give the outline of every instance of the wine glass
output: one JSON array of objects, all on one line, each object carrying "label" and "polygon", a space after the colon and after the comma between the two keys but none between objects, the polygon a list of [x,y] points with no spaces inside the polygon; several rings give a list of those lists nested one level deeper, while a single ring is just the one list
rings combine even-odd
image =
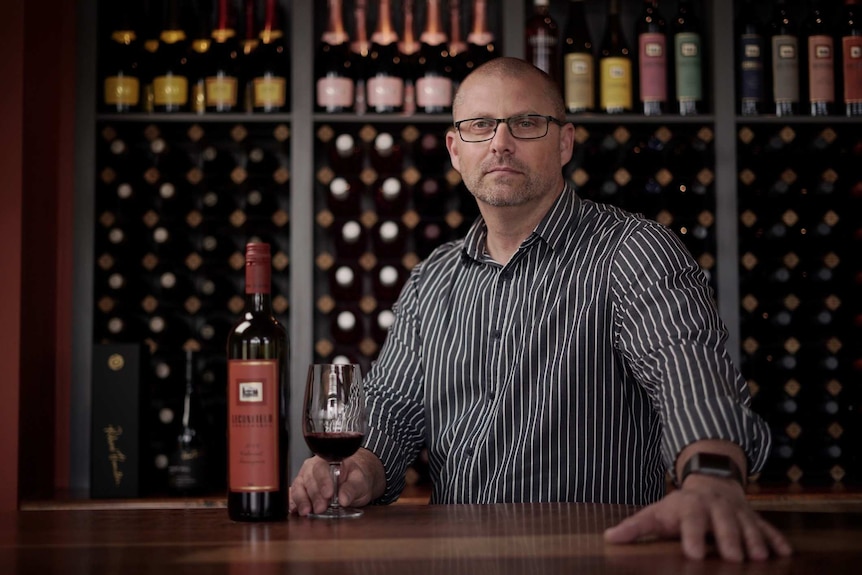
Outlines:
[{"label": "wine glass", "polygon": [[342,507],[338,501],[338,487],[342,460],[352,455],[360,446],[366,431],[365,403],[360,366],[354,363],[339,364],[313,364],[309,366],[303,409],[303,432],[306,443],[311,451],[328,462],[334,489],[329,507],[322,513],[308,515],[317,518],[353,518],[363,515],[362,510]]}]

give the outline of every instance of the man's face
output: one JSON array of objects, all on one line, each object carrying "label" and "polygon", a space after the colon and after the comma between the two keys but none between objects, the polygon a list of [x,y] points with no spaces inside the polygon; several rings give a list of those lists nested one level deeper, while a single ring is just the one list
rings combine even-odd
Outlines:
[{"label": "man's face", "polygon": [[[550,123],[546,137],[533,140],[521,140],[513,137],[505,124],[501,122],[492,140],[475,143],[462,142],[456,130],[447,133],[447,143],[453,166],[461,175],[467,187],[480,203],[498,207],[521,206],[559,193],[563,185],[561,168],[572,157],[573,127],[568,124],[562,127]],[[462,97],[454,111],[454,121],[478,117],[501,118],[524,114],[553,115],[552,105],[537,86],[537,79],[528,75],[518,80],[490,75],[468,79],[462,89]]]}]

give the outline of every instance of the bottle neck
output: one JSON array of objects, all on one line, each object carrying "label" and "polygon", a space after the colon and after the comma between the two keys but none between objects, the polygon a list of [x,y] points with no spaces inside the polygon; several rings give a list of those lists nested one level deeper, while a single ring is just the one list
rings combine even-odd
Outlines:
[{"label": "bottle neck", "polygon": [[323,41],[331,45],[338,45],[348,41],[348,36],[344,27],[342,11],[342,0],[329,0],[329,17],[326,31],[324,32]]},{"label": "bottle neck", "polygon": [[389,45],[398,41],[398,36],[394,29],[391,18],[391,6],[389,0],[380,0],[378,10],[378,25],[372,38],[372,42],[379,45]]},{"label": "bottle neck", "polygon": [[245,300],[245,309],[246,313],[250,313],[256,315],[272,315],[272,302],[270,293],[259,293],[247,293]]},{"label": "bottle neck", "polygon": [[469,43],[477,45],[485,45],[489,43],[493,40],[493,36],[488,30],[486,16],[487,8],[485,0],[474,0],[473,9],[473,26],[468,38]]},{"label": "bottle neck", "polygon": [[439,0],[427,0],[426,26],[420,38],[421,43],[436,46],[446,42],[446,35],[442,31],[442,27]]}]

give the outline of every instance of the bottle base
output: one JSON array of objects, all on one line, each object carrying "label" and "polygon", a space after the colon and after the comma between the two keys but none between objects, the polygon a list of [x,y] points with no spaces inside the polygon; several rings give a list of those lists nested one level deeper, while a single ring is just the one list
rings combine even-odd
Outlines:
[{"label": "bottle base", "polygon": [[241,522],[273,522],[287,520],[287,503],[285,494],[280,492],[228,492],[227,503],[229,517],[232,521]]}]

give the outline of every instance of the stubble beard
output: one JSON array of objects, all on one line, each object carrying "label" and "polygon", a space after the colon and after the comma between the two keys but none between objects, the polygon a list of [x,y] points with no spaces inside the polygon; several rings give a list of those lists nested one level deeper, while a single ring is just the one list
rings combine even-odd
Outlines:
[{"label": "stubble beard", "polygon": [[[487,173],[489,166],[483,166],[472,175],[464,178],[466,187],[478,201],[494,207],[514,207],[523,205],[543,195],[542,182],[538,181],[527,172],[524,167],[516,164],[506,163],[519,171],[521,175],[491,175]],[[516,181],[522,179],[521,184]]]}]

